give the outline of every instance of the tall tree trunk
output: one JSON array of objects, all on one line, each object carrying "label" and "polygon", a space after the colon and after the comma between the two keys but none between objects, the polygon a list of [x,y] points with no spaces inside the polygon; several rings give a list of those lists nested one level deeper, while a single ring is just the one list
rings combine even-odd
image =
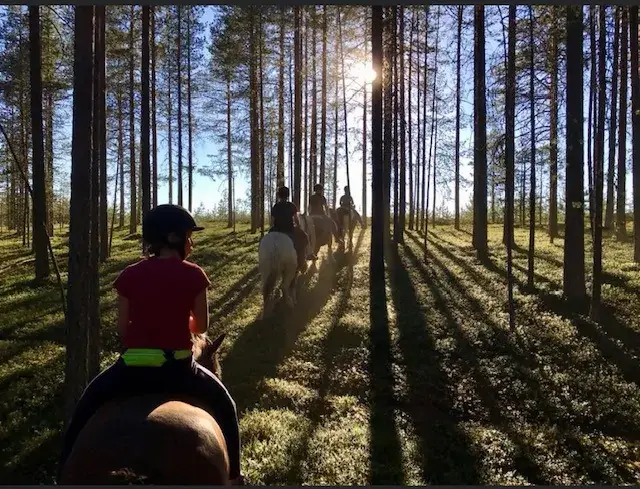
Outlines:
[{"label": "tall tree trunk", "polygon": [[608,164],[607,177],[607,192],[605,218],[604,225],[605,229],[611,229],[613,225],[614,215],[614,188],[616,157],[616,133],[617,111],[618,81],[619,41],[619,37],[620,17],[618,8],[615,7],[614,35],[613,40],[613,61],[611,83],[611,106],[609,130]]},{"label": "tall tree trunk", "polygon": [[89,306],[86,292],[97,277],[97,271],[90,268],[90,221],[87,217],[87,209],[90,205],[91,191],[91,175],[89,162],[91,161],[91,138],[93,15],[93,6],[77,6],[75,10],[73,99],[70,220],[66,335],[67,341],[65,371],[65,422],[69,423],[77,402],[90,379],[88,367],[93,361],[88,358],[88,353],[98,351],[88,348],[90,325]]},{"label": "tall tree trunk", "polygon": [[281,5],[280,10],[279,39],[279,67],[278,90],[278,128],[277,151],[276,179],[278,188],[285,185],[284,180],[284,102],[284,81],[285,59],[285,39],[286,11],[287,7]]},{"label": "tall tree trunk", "polygon": [[124,178],[124,119],[123,100],[123,96],[120,91],[117,96],[117,106],[118,128],[118,160],[119,168],[120,190],[119,221],[119,229],[123,229],[125,225],[125,201]]},{"label": "tall tree trunk", "polygon": [[177,149],[178,166],[177,170],[178,174],[177,177],[178,193],[177,197],[178,201],[178,205],[183,206],[183,164],[182,159],[183,157],[182,144],[182,73],[182,20],[181,16],[182,12],[182,5],[178,4],[177,9],[177,105],[177,121],[178,125],[177,130],[178,134]]},{"label": "tall tree trunk", "polygon": [[251,233],[255,233],[258,227],[259,189],[259,167],[260,163],[259,154],[259,123],[257,87],[257,50],[255,18],[255,6],[249,6],[250,12],[249,33],[250,39],[249,86],[250,92],[249,96],[250,128],[251,182]]},{"label": "tall tree trunk", "polygon": [[422,169],[420,201],[420,213],[419,228],[422,232],[425,228],[424,222],[428,214],[428,208],[426,200],[426,196],[427,174],[426,175],[427,165],[426,135],[427,127],[427,91],[428,55],[429,51],[428,47],[429,19],[429,5],[425,6],[425,36],[424,67],[423,65],[424,74],[423,79],[422,130]]},{"label": "tall tree trunk", "polygon": [[317,93],[316,46],[317,42],[316,37],[316,23],[317,19],[316,10],[316,6],[312,4],[311,8],[312,36],[312,46],[311,50],[312,64],[312,96],[311,119],[310,152],[310,194],[314,185],[318,183],[317,174],[317,168],[318,164],[317,157]]},{"label": "tall tree trunk", "polygon": [[295,120],[294,101],[293,72],[294,50],[292,45],[290,47],[288,80],[289,106],[289,168],[289,186],[291,190],[291,195],[293,199],[293,189],[294,185],[293,181],[294,173],[294,121]]},{"label": "tall tree trunk", "polygon": [[475,33],[474,40],[474,187],[473,204],[474,212],[473,235],[473,245],[478,253],[478,258],[484,259],[488,256],[487,237],[487,165],[486,142],[486,104],[485,81],[485,28],[484,5],[475,5],[474,28]]},{"label": "tall tree trunk", "polygon": [[[584,158],[583,143],[583,90],[568,90],[566,97],[566,204],[563,282],[564,294],[568,299],[579,301],[584,299],[585,293],[584,234],[584,208],[583,175]],[[583,87],[583,27],[582,6],[567,5],[566,10],[567,53],[566,87]]]},{"label": "tall tree trunk", "polygon": [[[438,63],[439,39],[440,9],[438,8],[436,24],[436,35],[435,44],[434,63],[433,88],[431,128],[429,155],[429,174],[433,168],[433,196],[432,219],[432,224],[435,226],[436,194],[436,181],[437,137],[437,127],[438,123],[437,118],[437,85]],[[426,197],[425,201],[428,209],[428,204],[430,196],[429,181],[427,187]],[[426,239],[428,227],[428,212],[425,221],[425,250],[426,248]],[[432,142],[434,150],[432,155]]]},{"label": "tall tree trunk", "polygon": [[[227,166],[228,188],[228,213],[227,228],[233,228],[233,180],[234,176],[233,172],[232,155],[232,129],[231,125],[232,105],[231,79],[229,76],[226,81],[227,120]],[[278,187],[284,185],[284,176],[282,182],[283,183],[278,183]]]},{"label": "tall tree trunk", "polygon": [[[98,32],[96,47],[96,63],[99,93],[97,98],[98,102],[99,119],[95,122],[100,124],[98,134],[100,152],[99,157],[100,164],[99,173],[99,227],[100,237],[99,241],[100,251],[100,262],[105,263],[109,255],[108,240],[108,185],[107,162],[106,115],[106,19],[105,6],[96,6],[96,28]],[[98,337],[95,341],[99,341]]]},{"label": "tall tree trunk", "polygon": [[259,93],[260,129],[259,133],[260,137],[260,162],[259,169],[260,181],[258,209],[259,215],[259,222],[262,236],[264,235],[265,219],[264,221],[265,185],[265,172],[266,168],[265,159],[265,137],[264,108],[264,97],[263,82],[264,78],[263,63],[263,15],[260,10],[258,17],[259,34],[258,36],[259,48],[258,57],[259,55],[258,78],[260,90]]},{"label": "tall tree trunk", "polygon": [[460,123],[461,91],[461,46],[462,30],[463,12],[464,6],[459,4],[458,8],[456,66],[456,106],[455,151],[454,161],[455,165],[454,200],[455,211],[454,226],[456,230],[460,230]]},{"label": "tall tree trunk", "polygon": [[638,5],[630,6],[629,24],[630,28],[631,84],[632,112],[632,159],[633,181],[634,237],[634,261],[640,264],[640,220],[640,79],[638,49],[639,38],[638,27]]},{"label": "tall tree trunk", "polygon": [[[350,179],[349,154],[348,141],[348,130],[347,107],[346,88],[344,54],[343,48],[344,44],[343,41],[341,15],[340,14],[340,5],[337,7],[338,41],[340,48],[341,69],[342,77],[342,88],[343,108],[344,124],[345,146],[345,163],[347,186],[351,190]],[[352,242],[350,233],[348,233],[349,238],[348,241],[348,252],[352,253]],[[351,230],[351,216],[349,212],[348,216],[348,223],[347,228]]]},{"label": "tall tree trunk", "polygon": [[392,23],[393,19],[391,12],[391,7],[386,7],[384,19],[384,44],[383,51],[384,61],[382,74],[383,82],[383,110],[384,114],[383,135],[383,161],[384,169],[383,188],[384,216],[383,223],[385,244],[387,244],[389,239],[390,225],[390,181],[393,146],[392,136],[393,122],[393,106],[392,99],[393,95],[392,76],[392,66],[394,55],[392,48],[392,37],[395,27]]},{"label": "tall tree trunk", "polygon": [[598,319],[600,309],[601,291],[602,257],[602,229],[603,195],[605,144],[606,94],[606,15],[605,6],[599,5],[599,13],[598,96],[597,132],[595,143],[594,173],[595,195],[595,211],[593,216],[594,220],[592,224],[594,240],[593,245],[593,260],[592,293],[590,313],[590,317],[593,321]]},{"label": "tall tree trunk", "polygon": [[589,205],[589,211],[590,231],[593,239],[593,218],[594,206],[593,169],[596,149],[595,140],[592,152],[592,131],[597,131],[594,120],[597,119],[597,113],[598,109],[597,105],[598,101],[596,97],[597,83],[597,75],[596,54],[597,50],[596,43],[596,36],[595,5],[590,5],[589,9],[590,31],[590,75],[589,98],[588,132],[587,136],[588,152],[587,157],[588,179]]},{"label": "tall tree trunk", "polygon": [[507,280],[510,328],[515,330],[515,316],[513,295],[514,281],[512,267],[512,250],[514,242],[514,212],[515,180],[514,176],[515,170],[515,116],[516,92],[516,5],[510,5],[508,17],[508,48],[506,76],[505,119],[505,226],[504,242],[507,249]]},{"label": "tall tree trunk", "polygon": [[[368,138],[367,129],[367,113],[368,109],[367,94],[367,81],[365,80],[363,84],[363,113],[362,146],[363,165],[362,168],[362,221],[365,228],[367,221],[367,142]],[[369,36],[366,16],[365,15],[364,24],[365,39],[364,46],[364,59],[368,60],[368,42]]]},{"label": "tall tree trunk", "polygon": [[135,7],[132,4],[130,14],[129,58],[129,136],[130,164],[130,233],[135,234],[137,230],[137,196],[136,173],[135,142],[135,114],[134,81],[134,31]]},{"label": "tall tree trunk", "polygon": [[191,79],[192,75],[191,66],[191,34],[192,24],[191,14],[192,7],[188,5],[187,12],[187,89],[187,93],[188,145],[188,208],[191,212],[193,208],[193,131],[192,108]]},{"label": "tall tree trunk", "polygon": [[550,50],[550,89],[549,93],[550,101],[550,141],[549,158],[550,178],[549,201],[549,234],[551,242],[558,236],[557,188],[558,172],[558,81],[559,62],[558,41],[558,29],[556,17],[559,7],[554,6],[552,16],[553,21],[552,26]]},{"label": "tall tree trunk", "polygon": [[54,148],[53,144],[54,124],[54,113],[55,109],[53,89],[49,88],[46,92],[46,108],[45,112],[46,122],[45,148],[46,170],[46,186],[47,230],[49,236],[54,236]]},{"label": "tall tree trunk", "polygon": [[150,168],[150,112],[149,61],[149,48],[150,50],[149,40],[150,6],[142,6],[142,36],[141,59],[142,63],[141,76],[141,162],[142,204],[142,217],[144,218],[151,208],[151,197],[150,193],[151,189]]},{"label": "tall tree trunk", "polygon": [[303,41],[304,45],[304,53],[302,58],[304,82],[303,92],[304,96],[303,117],[303,136],[304,152],[303,161],[304,203],[304,211],[306,212],[308,205],[310,185],[309,184],[310,177],[309,166],[309,117],[308,113],[309,105],[309,90],[308,86],[309,76],[308,70],[309,64],[308,59],[309,21],[309,17],[307,13],[306,7],[303,7],[304,29]]},{"label": "tall tree trunk", "polygon": [[381,75],[383,71],[383,22],[382,7],[374,6],[372,10],[372,21],[371,36],[373,68],[378,74],[372,85],[372,111],[371,118],[372,130],[371,134],[372,156],[372,209],[371,232],[370,277],[370,282],[380,281],[384,282],[384,236],[386,232],[383,226],[384,212],[384,178],[383,147],[383,92],[382,87],[383,79]]},{"label": "tall tree trunk", "polygon": [[[322,71],[321,94],[321,123],[320,146],[320,162],[319,177],[320,183],[324,189],[326,176],[326,164],[327,130],[327,5],[323,5],[322,22]],[[365,42],[365,60],[366,58],[366,40]]]},{"label": "tall tree trunk", "polygon": [[300,6],[296,5],[294,8],[294,75],[295,79],[294,84],[294,170],[293,201],[299,210],[300,209],[301,173],[302,153],[302,81],[301,64],[302,50],[300,26],[301,17]]},{"label": "tall tree trunk", "polygon": [[392,8],[392,29],[391,33],[392,65],[392,97],[393,137],[392,141],[393,165],[393,241],[396,246],[400,241],[401,232],[399,226],[399,195],[399,147],[398,143],[399,129],[398,125],[399,121],[398,80],[398,48],[397,44],[398,16],[398,7],[397,5]]},{"label": "tall tree trunk", "polygon": [[[166,57],[167,69],[167,141],[168,175],[168,194],[169,204],[173,204],[173,141],[173,136],[172,132],[173,121],[172,112],[173,104],[171,96],[172,92],[172,78],[173,74],[171,68],[171,62],[172,58],[169,51]],[[168,33],[167,40],[168,45],[173,45],[172,38]]]},{"label": "tall tree trunk", "polygon": [[536,196],[536,151],[535,98],[535,70],[534,17],[533,6],[529,5],[529,55],[530,81],[529,85],[530,111],[530,171],[529,225],[528,269],[527,278],[527,284],[529,289],[533,289],[534,285],[535,263],[534,264],[535,252],[535,227],[536,223],[535,218]]},{"label": "tall tree trunk", "polygon": [[[335,209],[337,206],[337,176],[338,168],[339,146],[339,70],[339,60],[337,56],[335,56],[335,65],[334,69],[335,75],[335,84],[334,99],[335,103],[334,110],[334,153],[332,187],[332,205]],[[338,52],[339,47],[339,43],[336,41],[336,52]]]},{"label": "tall tree trunk", "polygon": [[29,15],[30,74],[31,97],[32,145],[33,156],[32,160],[33,176],[33,242],[35,254],[35,276],[37,283],[45,280],[49,275],[46,219],[47,211],[43,133],[42,84],[41,40],[40,31],[40,14],[38,5],[28,7]]},{"label": "tall tree trunk", "polygon": [[416,23],[417,27],[416,36],[416,85],[417,97],[416,116],[417,132],[415,173],[414,209],[415,213],[414,220],[414,229],[420,230],[419,218],[421,210],[420,190],[421,152],[422,139],[421,134],[421,93],[420,74],[421,70],[420,61],[420,15],[416,14]]},{"label": "tall tree trunk", "polygon": [[399,243],[404,243],[404,236],[406,213],[406,137],[405,96],[405,43],[404,39],[405,23],[405,11],[404,6],[400,6],[399,47],[399,73],[400,95],[399,115],[400,117],[400,157],[399,180],[399,225],[400,231],[397,237]]},{"label": "tall tree trunk", "polygon": [[409,44],[408,61],[408,80],[407,89],[408,121],[408,177],[409,199],[409,215],[408,228],[413,230],[414,224],[414,193],[413,182],[414,178],[413,171],[413,128],[412,119],[413,109],[412,102],[413,80],[412,76],[413,60],[415,17],[415,10],[412,9],[411,23]]},{"label": "tall tree trunk", "polygon": [[616,209],[616,233],[619,240],[625,240],[627,236],[626,223],[626,141],[628,100],[627,99],[628,61],[628,10],[623,6],[616,7],[621,10],[621,28],[620,51],[620,97],[619,118],[618,131],[619,129],[618,148],[617,194]]},{"label": "tall tree trunk", "polygon": [[152,142],[151,156],[152,160],[152,207],[158,206],[158,170],[157,159],[158,155],[157,140],[157,129],[156,84],[156,62],[157,56],[156,33],[156,11],[154,6],[151,7],[151,95],[151,120]]}]

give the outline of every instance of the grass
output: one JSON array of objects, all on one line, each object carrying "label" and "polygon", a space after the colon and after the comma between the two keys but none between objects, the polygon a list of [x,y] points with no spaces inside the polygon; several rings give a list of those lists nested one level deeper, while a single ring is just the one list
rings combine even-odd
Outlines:
[{"label": "grass", "polygon": [[[422,236],[408,231],[405,244],[389,254],[386,285],[368,283],[369,233],[359,234],[352,260],[339,256],[335,268],[320,260],[318,270],[307,272],[295,314],[279,310],[274,320],[259,321],[260,299],[256,263],[258,238],[242,227],[235,236],[216,222],[197,239],[193,260],[205,268],[212,282],[210,301],[213,333],[228,332],[223,349],[223,380],[238,403],[243,446],[243,469],[250,483],[336,485],[387,484],[636,484],[640,482],[640,374],[636,364],[640,349],[640,271],[631,261],[631,245],[605,239],[603,309],[599,324],[586,320],[587,304],[569,307],[561,298],[563,240],[551,244],[541,230],[537,236],[536,291],[525,291],[527,231],[517,229],[515,253],[517,332],[509,331],[506,303],[505,257],[500,228],[490,227],[490,260],[481,264],[475,257],[469,233],[441,225],[429,231],[427,262],[423,257]],[[0,234],[0,389],[0,480],[9,483],[52,483],[60,441],[64,326],[56,286],[33,287],[30,281],[33,264],[15,237]],[[113,359],[116,346],[114,296],[110,286],[122,267],[138,258],[137,242],[119,233],[114,239],[113,256],[101,269],[104,365]],[[54,238],[54,247],[66,269],[64,237]]]}]

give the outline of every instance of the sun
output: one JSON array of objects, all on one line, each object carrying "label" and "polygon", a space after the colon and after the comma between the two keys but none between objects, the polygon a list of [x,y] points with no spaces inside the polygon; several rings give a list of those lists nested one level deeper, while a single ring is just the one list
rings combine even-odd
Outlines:
[{"label": "sun", "polygon": [[363,61],[365,62],[358,62],[353,65],[350,70],[352,77],[356,79],[361,83],[372,83],[376,79],[377,75],[376,71],[374,70],[369,62]]}]

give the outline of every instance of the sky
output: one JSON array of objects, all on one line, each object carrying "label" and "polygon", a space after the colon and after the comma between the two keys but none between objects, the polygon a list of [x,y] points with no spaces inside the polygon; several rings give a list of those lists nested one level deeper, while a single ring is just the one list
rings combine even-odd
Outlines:
[{"label": "sky", "polygon": [[[362,110],[358,109],[350,114],[348,120],[349,128],[357,128],[357,133],[349,136],[351,191],[357,207],[361,210],[362,196],[362,151],[355,148],[361,144]],[[193,210],[201,206],[209,210],[216,208],[223,197],[223,191],[226,187],[226,179],[213,180],[194,172],[193,196]],[[204,134],[196,140],[194,147],[194,164],[208,166],[211,158],[223,153],[219,144],[209,135]],[[371,65],[369,61],[359,60],[353,68],[346,67],[348,73],[358,79],[347,87],[347,99],[351,98],[355,91],[359,91],[358,97],[362,97],[363,72]],[[488,25],[486,53],[488,65],[490,58],[496,50],[503,51],[498,41],[502,36],[499,24]],[[472,128],[469,123],[461,126],[461,144],[469,149],[473,139]],[[462,157],[460,167],[462,179],[470,182],[472,178],[471,159]],[[235,198],[244,198],[247,194],[249,187],[248,179],[236,179]],[[466,94],[463,98],[462,109],[469,121],[469,112],[472,107],[471,83],[469,78]],[[338,193],[347,184],[343,158],[339,163],[338,182]],[[461,185],[461,208],[465,207],[472,195],[471,185]],[[158,203],[168,202],[168,186],[165,182],[158,187]],[[207,6],[202,20],[208,26],[215,18],[215,7]],[[440,184],[437,207],[444,203],[451,212],[454,204],[452,196],[443,201]],[[165,166],[167,156],[164,144],[159,144],[158,160],[161,168]],[[471,29],[465,30],[467,37],[462,48],[471,53],[473,48]],[[333,155],[331,137],[327,145],[327,161],[332,161]],[[444,73],[442,83],[451,86],[451,73]],[[371,196],[369,175],[367,214],[370,215]],[[442,42],[447,42],[447,35],[452,36],[456,34],[446,33],[446,26],[442,26],[441,31],[444,38]],[[64,165],[70,168],[70,155],[60,158]],[[285,162],[288,161],[288,141],[285,145]],[[70,139],[71,121],[68,121],[66,131]],[[207,46],[210,43],[208,27],[205,29]],[[629,173],[627,187],[631,189],[631,177]],[[564,141],[560,141],[562,155],[564,151]],[[585,120],[587,104],[588,96],[585,96]],[[113,188],[110,184],[109,196],[113,196]],[[471,66],[465,66],[466,71],[472,69],[472,63],[467,63]],[[452,111],[452,107],[445,107],[441,110]],[[588,82],[588,72],[585,72],[585,82]],[[288,182],[288,163],[285,167]],[[561,197],[564,193],[561,186],[559,193]],[[452,188],[454,182],[448,182],[448,186]],[[186,207],[186,187],[184,190]],[[208,50],[205,55],[208,63]],[[174,199],[177,194],[174,186]],[[370,115],[368,122],[370,131]],[[367,87],[370,93],[371,85]],[[330,189],[325,189],[327,195]],[[368,149],[370,154],[370,143]]]}]

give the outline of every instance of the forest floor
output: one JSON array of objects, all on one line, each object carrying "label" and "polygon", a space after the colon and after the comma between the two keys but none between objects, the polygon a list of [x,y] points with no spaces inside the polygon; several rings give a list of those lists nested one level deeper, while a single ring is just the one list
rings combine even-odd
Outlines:
[{"label": "forest floor", "polygon": [[[270,321],[257,320],[261,304],[256,263],[258,237],[241,227],[235,236],[217,223],[197,238],[193,260],[203,266],[213,282],[210,297],[212,333],[228,332],[222,348],[223,380],[238,403],[243,446],[243,469],[249,482],[257,484],[527,484],[640,484],[640,269],[631,262],[632,246],[605,238],[602,322],[595,324],[585,319],[586,311],[570,308],[561,299],[563,240],[551,244],[542,229],[537,235],[535,291],[525,294],[527,231],[517,229],[515,255],[517,332],[509,331],[506,303],[505,256],[500,227],[490,226],[490,262],[480,263],[472,252],[470,232],[443,225],[429,231],[427,263],[423,257],[421,236],[409,231],[404,244],[388,257],[387,288],[374,288],[371,298],[368,269],[369,233],[356,234],[353,260],[338,256],[338,266],[332,267],[321,258],[318,271],[309,271],[295,312]],[[36,288],[30,283],[34,261],[14,236],[0,235],[0,481],[13,484],[52,483],[61,439],[61,399],[64,359],[64,326],[58,290],[54,285]],[[112,258],[101,268],[103,365],[114,359],[116,346],[113,281],[123,267],[139,258],[138,242],[118,233],[114,239]],[[66,269],[64,236],[53,240],[61,265]],[[386,313],[369,316],[370,300],[387,304]]]}]

